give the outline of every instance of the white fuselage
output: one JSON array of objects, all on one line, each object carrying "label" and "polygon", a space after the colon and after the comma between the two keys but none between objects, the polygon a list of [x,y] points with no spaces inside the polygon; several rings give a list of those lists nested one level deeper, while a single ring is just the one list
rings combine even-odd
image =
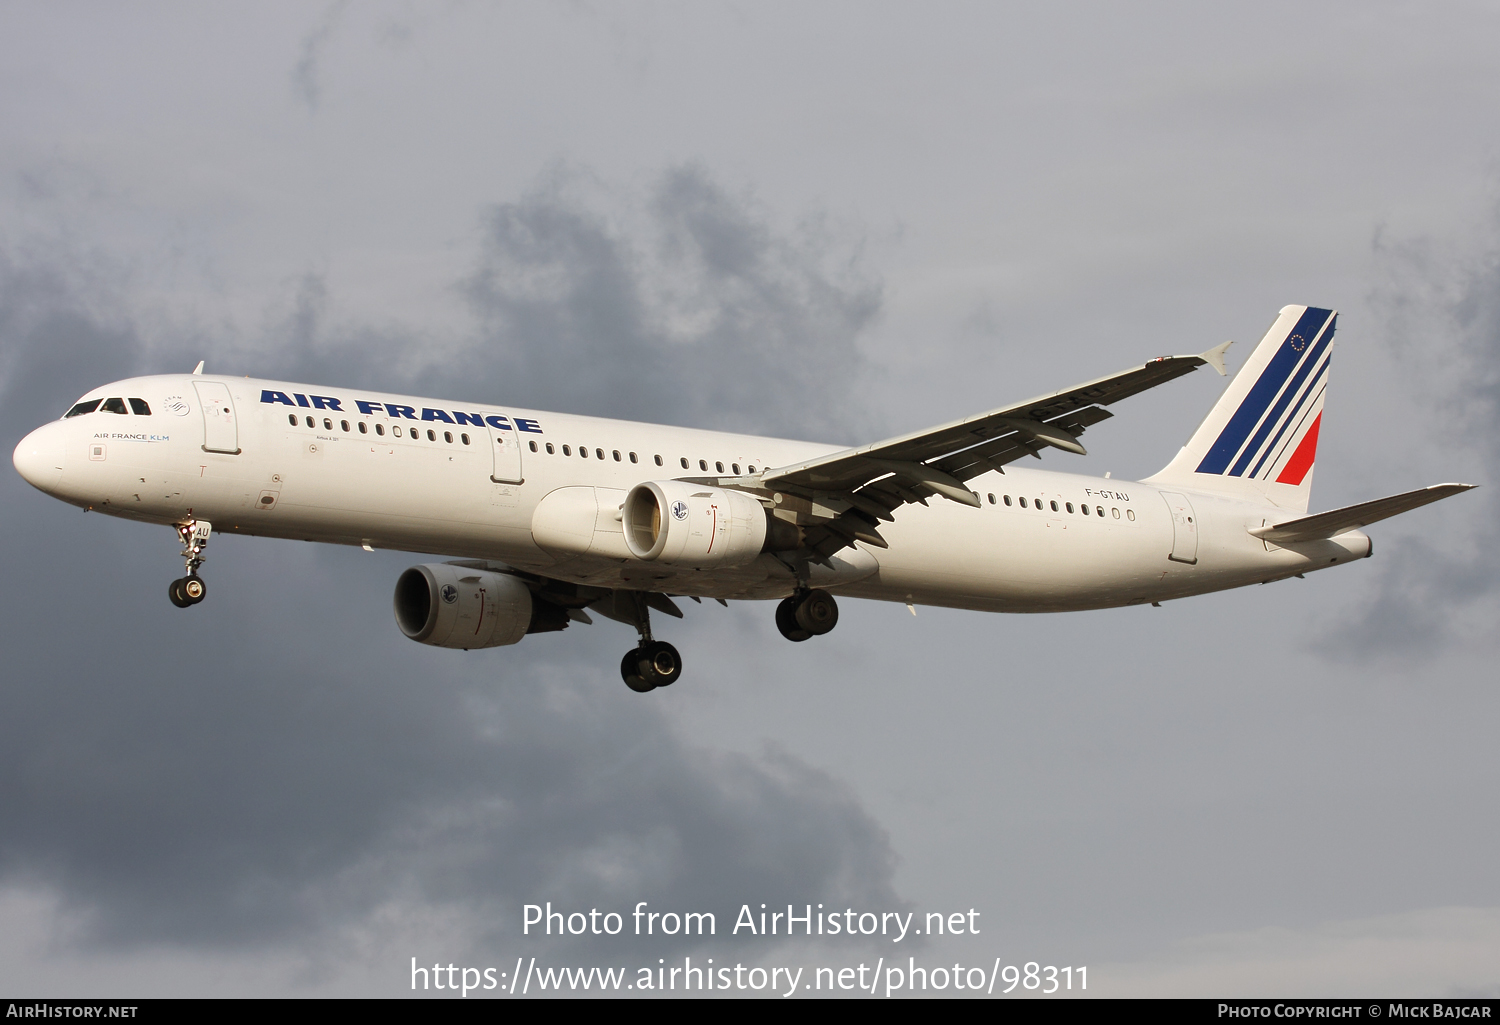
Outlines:
[{"label": "white fuselage", "polygon": [[[838,446],[252,379],[178,375],[137,378],[94,389],[86,398],[143,398],[151,414],[93,411],[44,425],[17,448],[16,465],[32,484],[65,501],[104,513],[166,525],[207,519],[216,532],[302,539],[497,561],[542,576],[581,584],[731,599],[784,597],[798,586],[789,565],[769,553],[733,569],[679,569],[634,558],[624,544],[618,509],[630,487],[645,481],[748,474],[833,452]],[[1355,530],[1327,540],[1277,547],[1246,531],[1296,515],[1271,505],[1140,483],[1014,467],[967,481],[982,502],[978,509],[941,499],[902,508],[880,529],[890,548],[844,549],[833,567],[814,567],[812,584],[849,596],[992,611],[1062,611],[1139,604],[1273,580],[1358,559],[1369,553],[1369,538]],[[794,515],[796,496],[785,496],[786,515]],[[229,396],[227,411],[217,410],[216,394]]]}]

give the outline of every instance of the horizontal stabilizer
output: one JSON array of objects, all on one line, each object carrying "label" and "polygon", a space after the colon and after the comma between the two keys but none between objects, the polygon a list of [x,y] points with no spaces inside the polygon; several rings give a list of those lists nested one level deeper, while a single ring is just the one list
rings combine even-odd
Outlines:
[{"label": "horizontal stabilizer", "polygon": [[1249,529],[1249,533],[1270,542],[1280,544],[1325,539],[1420,507],[1471,489],[1476,485],[1454,483],[1447,483],[1271,525]]}]

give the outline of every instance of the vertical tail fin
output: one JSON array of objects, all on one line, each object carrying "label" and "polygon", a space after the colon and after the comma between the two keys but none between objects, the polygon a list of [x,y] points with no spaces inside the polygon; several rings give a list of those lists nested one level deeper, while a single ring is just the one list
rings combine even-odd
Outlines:
[{"label": "vertical tail fin", "polygon": [[1306,513],[1337,317],[1336,311],[1304,306],[1286,306],[1193,436],[1171,463],[1147,481],[1264,500],[1293,511]]}]

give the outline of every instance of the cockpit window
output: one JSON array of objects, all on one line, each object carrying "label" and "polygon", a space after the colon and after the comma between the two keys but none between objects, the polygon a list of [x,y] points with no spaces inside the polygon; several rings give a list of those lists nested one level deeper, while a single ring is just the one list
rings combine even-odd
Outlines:
[{"label": "cockpit window", "polygon": [[100,399],[95,399],[78,403],[65,414],[65,418],[69,418],[93,412],[98,408],[102,400]]},{"label": "cockpit window", "polygon": [[110,412],[126,416],[127,412],[123,399],[115,397],[105,399],[101,407],[101,411]]},{"label": "cockpit window", "polygon": [[131,398],[128,400],[133,414],[147,416],[151,415],[151,410],[148,404],[145,400],[138,398]]}]

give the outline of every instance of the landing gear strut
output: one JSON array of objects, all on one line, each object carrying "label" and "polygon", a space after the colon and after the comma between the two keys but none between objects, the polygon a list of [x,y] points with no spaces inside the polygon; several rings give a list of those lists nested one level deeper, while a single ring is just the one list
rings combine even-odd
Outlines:
[{"label": "landing gear strut", "polygon": [[811,637],[828,633],[836,626],[838,619],[838,607],[832,595],[821,589],[812,589],[799,592],[779,603],[775,615],[776,625],[784,637],[795,642],[805,641]]},{"label": "landing gear strut", "polygon": [[640,645],[624,655],[621,665],[621,675],[627,686],[634,691],[643,693],[675,683],[682,673],[682,658],[676,648],[667,642],[654,640],[651,635],[648,607],[640,595],[635,595],[635,622],[640,638]]},{"label": "landing gear strut", "polygon": [[185,608],[201,602],[206,596],[206,583],[198,574],[198,569],[206,558],[202,553],[208,542],[212,527],[209,521],[191,520],[176,527],[183,546],[182,553],[185,562],[186,576],[173,581],[169,586],[169,598],[176,607]]}]

